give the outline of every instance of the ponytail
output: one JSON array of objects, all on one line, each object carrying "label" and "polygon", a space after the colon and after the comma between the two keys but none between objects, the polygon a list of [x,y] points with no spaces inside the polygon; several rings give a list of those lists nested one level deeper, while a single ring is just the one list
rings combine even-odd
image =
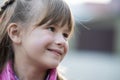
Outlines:
[{"label": "ponytail", "polygon": [[5,34],[5,37],[1,39],[0,40],[1,40],[0,43],[0,72],[2,72],[2,70],[6,63],[9,57],[10,45],[9,44],[10,42],[7,36]]},{"label": "ponytail", "polygon": [[1,8],[0,13],[0,73],[1,73],[3,69],[6,64],[7,60],[9,59],[10,53],[12,49],[10,48],[12,48],[11,43],[11,41],[8,35],[6,30],[7,28],[7,26],[9,22],[11,16],[8,17],[6,14],[8,13],[6,9],[9,7],[7,6],[9,6],[16,0],[8,0],[8,2],[7,0]]}]

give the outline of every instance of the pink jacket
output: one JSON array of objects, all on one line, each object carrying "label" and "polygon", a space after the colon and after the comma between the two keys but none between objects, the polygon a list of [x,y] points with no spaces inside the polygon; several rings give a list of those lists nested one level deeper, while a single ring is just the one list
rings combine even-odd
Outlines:
[{"label": "pink jacket", "polygon": [[[16,77],[15,76],[11,66],[11,62],[8,62],[6,66],[0,75],[0,80],[18,80],[14,78]],[[48,80],[57,80],[57,74],[56,69],[52,69],[49,74],[47,78],[45,79]]]}]

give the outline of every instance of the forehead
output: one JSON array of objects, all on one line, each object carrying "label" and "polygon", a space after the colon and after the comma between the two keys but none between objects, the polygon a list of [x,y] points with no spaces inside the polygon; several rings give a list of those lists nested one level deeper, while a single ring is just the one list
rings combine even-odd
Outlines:
[{"label": "forehead", "polygon": [[62,27],[64,27],[68,28],[69,31],[71,31],[71,30],[73,26],[72,27],[73,22],[72,21],[71,12],[67,4],[65,3],[61,0],[31,0],[32,7],[31,9],[31,13],[29,14],[32,14],[31,20],[32,18],[32,23],[34,22],[35,25],[38,26],[45,24],[48,22],[49,22],[49,25],[54,25],[56,24]]}]

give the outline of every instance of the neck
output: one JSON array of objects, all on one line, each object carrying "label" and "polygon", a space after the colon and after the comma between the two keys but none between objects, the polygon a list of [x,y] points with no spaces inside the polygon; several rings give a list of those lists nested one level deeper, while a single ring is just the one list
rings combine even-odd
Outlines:
[{"label": "neck", "polygon": [[35,65],[31,65],[27,63],[26,64],[24,60],[24,63],[22,60],[20,63],[20,60],[18,64],[17,60],[15,60],[14,65],[14,70],[16,74],[20,80],[34,80],[32,79],[37,80],[45,80],[45,78],[47,74],[47,70],[43,68],[34,66]]}]

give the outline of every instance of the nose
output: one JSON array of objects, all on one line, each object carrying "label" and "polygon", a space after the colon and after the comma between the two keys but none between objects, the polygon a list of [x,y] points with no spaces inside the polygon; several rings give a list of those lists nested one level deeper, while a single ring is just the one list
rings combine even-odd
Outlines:
[{"label": "nose", "polygon": [[55,39],[55,44],[59,46],[60,47],[65,47],[66,43],[66,41],[62,34],[56,34]]}]

